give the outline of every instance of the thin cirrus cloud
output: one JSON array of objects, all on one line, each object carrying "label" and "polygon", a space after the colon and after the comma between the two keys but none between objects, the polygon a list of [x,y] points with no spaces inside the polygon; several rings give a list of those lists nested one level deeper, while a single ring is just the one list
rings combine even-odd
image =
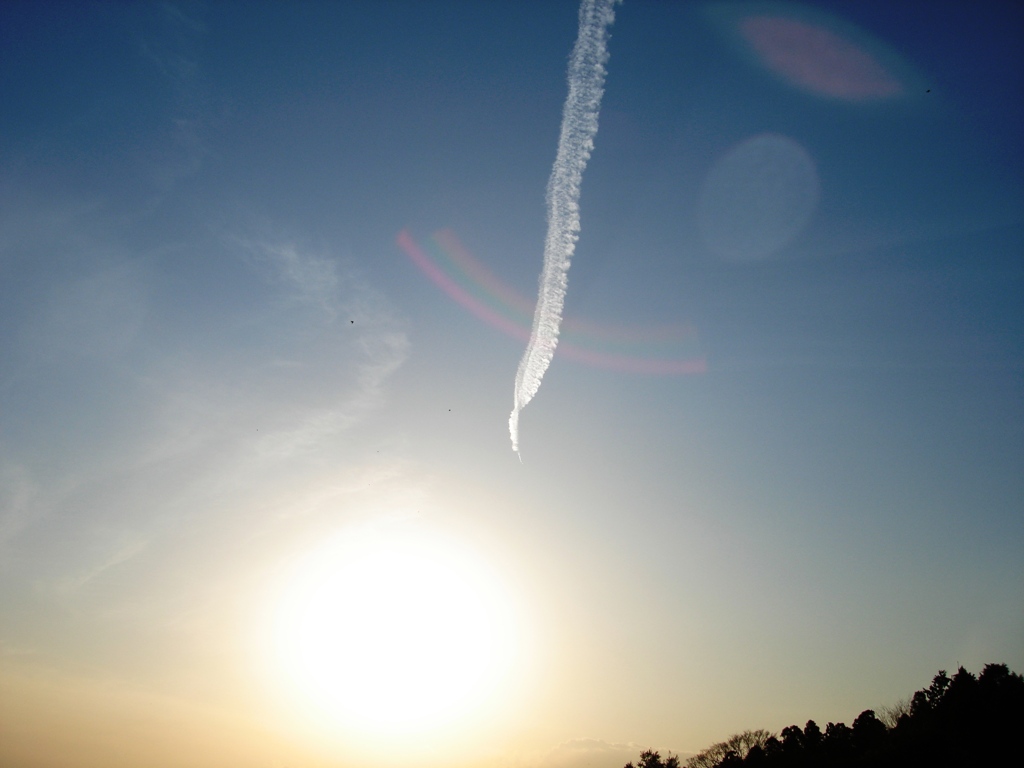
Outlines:
[{"label": "thin cirrus cloud", "polygon": [[[293,412],[292,422],[261,441],[260,450],[266,455],[281,457],[318,446],[332,436],[349,428],[383,403],[383,383],[404,361],[408,348],[408,340],[397,324],[393,312],[384,299],[350,275],[343,276],[334,261],[302,253],[295,245],[261,245],[254,247],[255,257],[267,264],[285,288],[281,310],[313,322],[298,324],[293,330],[296,336],[304,337],[307,347],[296,355],[290,351],[274,359],[273,366],[284,378],[303,380],[312,370],[314,379],[327,382],[354,374],[354,386],[349,396],[339,401],[331,389],[314,386],[305,390],[309,399],[299,413]],[[351,362],[353,351],[362,358],[353,366]],[[340,347],[337,356],[330,354],[335,343]]]},{"label": "thin cirrus cloud", "polygon": [[171,113],[162,133],[171,141],[164,142],[154,153],[156,157],[151,172],[158,188],[166,192],[177,183],[199,172],[209,149],[204,139],[207,119],[205,115],[206,85],[202,65],[202,43],[210,32],[202,19],[170,4],[163,4],[148,15],[152,24],[150,33],[138,35],[137,46],[141,58],[158,72],[171,97]]},{"label": "thin cirrus cloud", "polygon": [[[220,250],[206,282],[218,283],[217,303],[187,293],[205,281],[192,279],[182,293],[179,252],[137,268],[127,258],[114,265],[98,264],[75,280],[53,281],[10,360],[16,363],[0,372],[0,543],[8,572],[29,582],[52,585],[55,595],[71,595],[154,550],[153,541],[185,528],[210,526],[224,510],[236,510],[260,496],[275,494],[339,456],[345,445],[340,436],[384,404],[386,382],[407,356],[408,340],[390,304],[332,257],[314,255],[294,244],[237,239],[206,246]],[[75,300],[83,295],[98,297],[96,302]],[[232,283],[246,285],[232,296]],[[192,313],[177,305],[196,306]]]}]

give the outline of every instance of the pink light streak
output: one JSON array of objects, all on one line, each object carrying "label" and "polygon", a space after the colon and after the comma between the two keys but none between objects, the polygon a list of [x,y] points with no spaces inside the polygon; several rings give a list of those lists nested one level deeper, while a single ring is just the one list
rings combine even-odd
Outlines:
[{"label": "pink light streak", "polygon": [[[465,275],[511,313],[523,318],[519,323],[505,316],[471,294],[443,270],[407,231],[403,230],[396,237],[397,244],[432,282],[452,299],[478,318],[517,340],[528,340],[530,331],[527,318],[532,315],[533,303],[521,294],[505,284],[469,253],[450,229],[435,233],[434,239],[454,265]],[[703,357],[680,358],[639,357],[634,355],[614,354],[589,349],[563,340],[556,353],[574,361],[604,369],[651,375],[689,375],[707,373],[707,361]],[[601,326],[584,320],[567,318],[564,324],[566,332],[589,335],[604,342],[638,344],[663,343],[678,343],[685,338],[697,336],[693,327],[620,328]]]},{"label": "pink light streak", "polygon": [[413,240],[405,229],[397,235],[397,243],[423,272],[450,297],[479,318],[517,339],[524,340],[529,339],[529,330],[518,325],[495,312],[470,295],[443,272]]},{"label": "pink light streak", "polygon": [[828,96],[855,101],[893,97],[903,93],[904,88],[871,53],[824,27],[793,19],[776,16],[758,15],[742,19],[739,26],[741,35],[748,41],[768,67],[799,86]]}]

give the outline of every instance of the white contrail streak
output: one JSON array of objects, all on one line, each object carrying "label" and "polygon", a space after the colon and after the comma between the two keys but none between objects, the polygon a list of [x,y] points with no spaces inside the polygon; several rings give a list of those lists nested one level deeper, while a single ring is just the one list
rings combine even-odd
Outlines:
[{"label": "white contrail streak", "polygon": [[579,201],[582,175],[593,150],[605,80],[609,29],[614,20],[614,5],[621,0],[582,0],[579,15],[579,31],[568,69],[568,95],[565,103],[557,154],[547,188],[547,208],[548,230],[545,241],[543,266],[531,335],[516,375],[514,405],[509,421],[512,449],[518,453],[518,424],[520,412],[536,394],[557,346],[567,284],[567,274],[580,230]]}]

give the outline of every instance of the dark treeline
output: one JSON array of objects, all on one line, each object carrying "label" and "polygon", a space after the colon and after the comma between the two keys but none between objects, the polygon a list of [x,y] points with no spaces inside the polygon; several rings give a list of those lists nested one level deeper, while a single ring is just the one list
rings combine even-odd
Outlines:
[{"label": "dark treeline", "polygon": [[875,768],[927,766],[931,768],[1005,765],[1007,755],[1021,752],[1017,741],[1024,728],[1024,678],[1003,664],[988,664],[977,678],[961,666],[952,678],[940,670],[928,688],[915,692],[912,697],[880,711],[864,710],[849,727],[843,723],[828,723],[823,730],[812,719],[802,728],[792,724],[776,734],[764,730],[746,731],[701,752],[682,763],[675,755],[663,759],[658,752],[645,751],[636,765],[629,763],[625,768],[813,768]]}]

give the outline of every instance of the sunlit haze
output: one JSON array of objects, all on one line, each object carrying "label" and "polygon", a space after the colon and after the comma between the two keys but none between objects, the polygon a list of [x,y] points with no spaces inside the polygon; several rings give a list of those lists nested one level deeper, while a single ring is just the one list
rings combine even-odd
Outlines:
[{"label": "sunlit haze", "polygon": [[390,739],[437,729],[457,721],[503,693],[499,686],[507,680],[514,657],[523,647],[523,631],[512,614],[513,606],[482,563],[474,562],[452,544],[415,528],[343,531],[298,562],[273,611],[274,656],[285,688],[293,687],[312,718],[326,720],[329,727],[365,732],[369,737]]}]

